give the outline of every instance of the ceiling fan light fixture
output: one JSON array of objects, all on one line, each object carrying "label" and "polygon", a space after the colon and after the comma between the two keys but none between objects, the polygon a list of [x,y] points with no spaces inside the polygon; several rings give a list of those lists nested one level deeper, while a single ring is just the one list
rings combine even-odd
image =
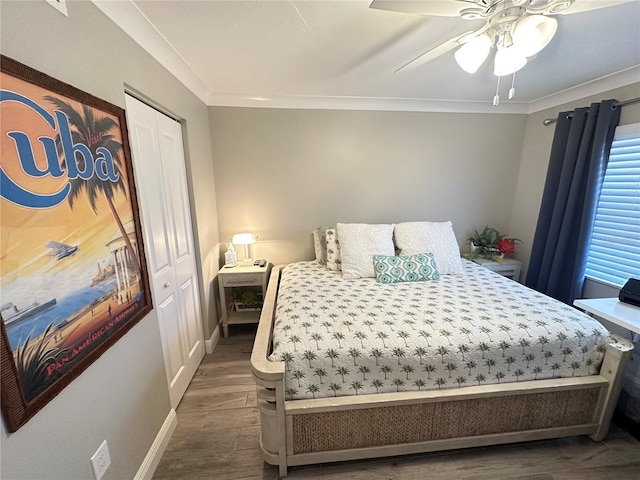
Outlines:
[{"label": "ceiling fan light fixture", "polygon": [[460,67],[467,73],[474,74],[487,58],[489,54],[492,45],[492,41],[485,33],[472,38],[461,46],[454,54],[456,61]]},{"label": "ceiling fan light fixture", "polygon": [[557,20],[551,17],[542,15],[529,15],[521,18],[516,24],[512,35],[514,43],[517,46],[524,56],[529,57],[536,54],[546,47],[554,36],[557,30]]},{"label": "ceiling fan light fixture", "polygon": [[521,52],[519,48],[513,46],[508,48],[500,48],[496,53],[494,65],[494,75],[499,76],[497,77],[513,74],[525,66],[527,62],[526,56]]}]

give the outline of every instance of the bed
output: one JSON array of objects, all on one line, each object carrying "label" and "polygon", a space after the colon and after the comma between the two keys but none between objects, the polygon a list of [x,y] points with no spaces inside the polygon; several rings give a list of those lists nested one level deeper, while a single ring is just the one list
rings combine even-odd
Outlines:
[{"label": "bed", "polygon": [[462,275],[443,275],[435,281],[382,284],[372,277],[347,278],[346,271],[333,271],[313,261],[273,267],[252,354],[252,369],[258,390],[263,460],[278,467],[283,477],[290,466],[524,441],[574,435],[589,435],[597,442],[605,437],[620,389],[622,369],[633,347],[628,341],[613,337],[590,317],[470,262],[461,260]]}]

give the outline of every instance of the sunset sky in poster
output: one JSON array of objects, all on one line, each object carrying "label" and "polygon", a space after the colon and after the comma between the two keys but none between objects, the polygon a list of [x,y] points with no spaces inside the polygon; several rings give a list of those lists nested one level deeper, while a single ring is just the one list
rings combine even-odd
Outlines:
[{"label": "sunset sky in poster", "polygon": [[[4,199],[0,199],[0,212],[1,230],[0,246],[1,304],[12,302],[19,306],[33,302],[33,293],[43,296],[39,300],[60,295],[75,289],[98,271],[97,263],[109,258],[108,240],[119,233],[114,218],[102,193],[98,193],[97,214],[90,207],[85,190],[76,198],[72,211],[67,200],[52,208],[35,210],[18,206]],[[7,134],[12,131],[21,131],[29,135],[37,165],[45,169],[46,159],[43,147],[36,139],[41,136],[55,138],[59,131],[53,129],[36,113],[27,106],[11,101],[0,102],[1,155],[0,164],[7,175],[15,182],[31,191],[46,194],[56,192],[69,180],[65,176],[55,179],[48,175],[34,179],[25,174],[21,167],[14,142]],[[43,98],[52,92],[3,73],[0,82],[1,89],[17,92],[33,100],[52,114],[55,106]],[[51,251],[45,245],[50,240],[78,246],[78,251],[72,256],[59,260],[47,254]],[[127,197],[118,189],[114,197],[115,206],[123,223],[127,223],[132,217],[127,188]],[[56,94],[80,112],[80,103]],[[95,117],[108,116],[118,123],[119,118],[94,109]],[[115,127],[110,133],[122,144],[122,137]],[[126,188],[127,183],[126,170],[122,164],[120,171]]]}]

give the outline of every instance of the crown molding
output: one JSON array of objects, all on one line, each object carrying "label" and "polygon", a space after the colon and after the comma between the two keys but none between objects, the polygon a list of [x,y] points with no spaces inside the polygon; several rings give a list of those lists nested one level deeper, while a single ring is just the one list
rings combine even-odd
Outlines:
[{"label": "crown molding", "polygon": [[209,94],[207,87],[186,62],[132,1],[128,0],[117,1],[107,0],[91,0],[93,4],[154,58],[178,80],[206,105]]},{"label": "crown molding", "polygon": [[536,100],[530,103],[530,107],[528,113],[533,113],[544,110],[575,101],[607,91],[633,84],[640,81],[640,64],[627,69],[607,75],[603,77],[570,88],[565,90]]},{"label": "crown molding", "polygon": [[354,97],[308,96],[275,96],[263,97],[236,95],[225,95],[211,94],[207,103],[210,106],[261,108],[308,109],[346,110],[403,111],[449,113],[464,113],[527,114],[529,109],[529,103],[519,102],[504,102],[497,107],[493,106],[491,101],[482,102],[474,101],[444,100],[413,98]]}]

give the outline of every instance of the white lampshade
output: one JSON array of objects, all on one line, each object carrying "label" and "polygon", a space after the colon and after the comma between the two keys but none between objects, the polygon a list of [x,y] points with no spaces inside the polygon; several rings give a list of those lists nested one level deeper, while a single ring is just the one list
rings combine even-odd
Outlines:
[{"label": "white lampshade", "polygon": [[245,257],[243,261],[238,265],[243,266],[248,266],[252,265],[252,260],[249,253],[249,244],[255,244],[258,237],[257,235],[250,233],[240,233],[233,235],[232,240],[231,240],[233,244],[245,245]]},{"label": "white lampshade", "polygon": [[527,57],[514,45],[507,48],[499,48],[496,53],[494,67],[494,74],[497,76],[511,75],[525,66],[527,62]]},{"label": "white lampshade", "polygon": [[541,51],[551,40],[555,34],[557,29],[557,20],[552,17],[541,15],[530,15],[519,19],[512,34],[513,42],[525,57],[529,57]]},{"label": "white lampshade", "polygon": [[486,35],[483,34],[472,38],[460,47],[454,54],[456,60],[459,66],[465,71],[471,74],[475,73],[488,56],[492,43],[491,39]]},{"label": "white lampshade", "polygon": [[235,244],[247,245],[256,243],[257,237],[258,236],[250,233],[239,233],[241,234],[237,234],[233,235],[232,239],[232,243]]}]

